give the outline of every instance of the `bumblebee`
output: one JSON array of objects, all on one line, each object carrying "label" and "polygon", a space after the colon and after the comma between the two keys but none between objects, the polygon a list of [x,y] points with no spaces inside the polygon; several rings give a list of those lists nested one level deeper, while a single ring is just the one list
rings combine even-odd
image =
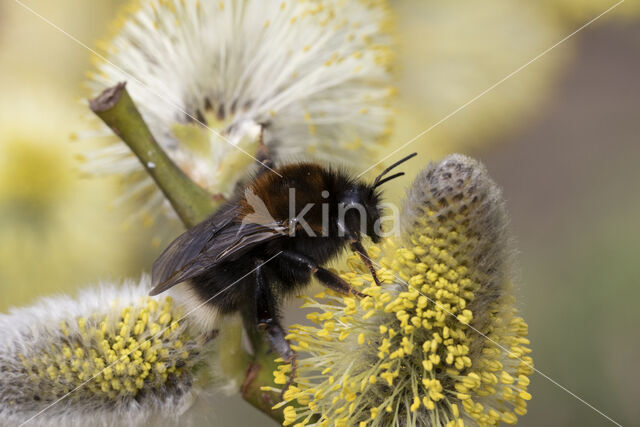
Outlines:
[{"label": "bumblebee", "polygon": [[362,296],[340,277],[322,266],[349,247],[359,255],[379,285],[375,270],[361,241],[364,234],[374,242],[380,241],[381,195],[379,187],[390,180],[402,176],[402,172],[387,176],[391,170],[417,154],[413,153],[387,168],[369,185],[343,171],[307,162],[283,165],[274,170],[278,173],[264,172],[253,179],[209,218],[182,234],[170,244],[153,264],[151,295],[157,295],[180,283],[206,309],[207,327],[214,331],[217,318],[222,315],[240,312],[265,331],[272,347],[285,361],[294,362],[296,355],[285,338],[286,334],[280,322],[280,302],[285,296],[300,292],[314,277],[323,285],[339,293]]}]

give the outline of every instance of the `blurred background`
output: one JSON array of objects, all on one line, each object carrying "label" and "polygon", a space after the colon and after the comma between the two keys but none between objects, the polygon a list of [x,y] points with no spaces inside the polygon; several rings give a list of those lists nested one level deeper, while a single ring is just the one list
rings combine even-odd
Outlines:
[{"label": "blurred background", "polygon": [[[441,120],[615,4],[602,0],[460,1],[392,0],[399,36],[397,122],[392,145],[398,147],[424,131],[428,131],[396,156],[418,150],[421,161],[411,163],[414,170],[453,151],[480,157],[504,190],[519,251],[521,277],[516,290],[517,302],[530,327],[535,367],[623,425],[634,425],[640,414],[637,398],[640,369],[635,363],[640,349],[639,273],[640,233],[640,5],[628,0],[446,120]],[[177,234],[180,226],[130,220],[137,206],[117,200],[122,191],[114,178],[85,177],[76,170],[93,141],[75,136],[89,127],[82,83],[90,67],[90,53],[13,0],[1,0],[0,5],[0,297],[0,312],[33,302],[39,296],[63,293],[104,280],[140,276],[159,252],[167,236]],[[124,2],[113,0],[24,0],[24,4],[89,46],[108,34],[110,23]],[[604,417],[540,375],[534,375],[529,413],[519,425],[597,426],[610,424]],[[263,424],[265,418],[236,397],[205,396],[195,405],[193,423],[221,425]],[[402,191],[389,191],[390,199],[398,201]],[[397,179],[398,188],[409,184]]]}]

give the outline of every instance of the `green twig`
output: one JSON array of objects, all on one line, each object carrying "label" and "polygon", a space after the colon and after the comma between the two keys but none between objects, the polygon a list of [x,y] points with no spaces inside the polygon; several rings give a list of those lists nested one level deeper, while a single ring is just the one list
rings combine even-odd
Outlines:
[{"label": "green twig", "polygon": [[281,400],[281,396],[277,393],[262,390],[261,387],[266,386],[278,388],[282,386],[275,385],[273,372],[277,369],[278,363],[274,362],[277,356],[271,349],[264,336],[264,333],[257,328],[255,324],[255,320],[246,315],[243,319],[245,330],[253,348],[253,357],[248,366],[244,382],[241,389],[242,397],[248,402],[281,424],[284,419],[283,409],[272,410],[272,407]]},{"label": "green twig", "polygon": [[184,224],[190,228],[205,219],[219,207],[220,202],[214,201],[210,194],[187,177],[184,172],[175,165],[158,144],[154,138],[126,89],[126,83],[120,83],[115,86],[107,89],[89,102],[90,109],[107,124],[130,148],[167,198]]},{"label": "green twig", "polygon": [[[115,86],[107,89],[97,97],[89,102],[91,110],[99,117],[130,147],[172,205],[186,227],[191,228],[212,214],[220,205],[206,191],[193,182],[178,168],[157,143],[126,89],[126,83],[120,83]],[[244,372],[228,372],[229,378],[243,378],[242,397],[249,403],[280,423],[284,420],[282,410],[271,410],[272,406],[280,401],[280,396],[276,393],[263,391],[261,387],[265,386],[276,387],[273,381],[273,372],[277,366],[275,362],[276,355],[271,351],[262,333],[250,319],[244,319],[245,329],[253,348],[253,355],[245,355],[249,361]],[[220,367],[231,370],[238,370],[233,366],[239,364],[227,363]],[[243,347],[239,341],[236,348]]]}]

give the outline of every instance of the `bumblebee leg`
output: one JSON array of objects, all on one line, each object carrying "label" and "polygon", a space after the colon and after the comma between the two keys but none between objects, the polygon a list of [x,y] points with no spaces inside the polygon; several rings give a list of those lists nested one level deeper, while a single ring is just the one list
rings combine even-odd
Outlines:
[{"label": "bumblebee leg", "polygon": [[286,334],[280,323],[275,298],[267,281],[266,280],[262,266],[258,265],[256,272],[255,309],[257,324],[260,328],[265,330],[272,347],[286,362],[290,362],[295,359],[295,355],[288,342],[285,338]]},{"label": "bumblebee leg", "polygon": [[320,281],[322,285],[339,293],[346,294],[352,294],[363,298],[365,295],[352,288],[347,282],[342,279],[336,274],[324,268],[319,266],[310,258],[304,255],[290,251],[283,251],[281,255],[289,260],[289,261],[307,269],[312,274]]},{"label": "bumblebee leg", "polygon": [[351,249],[358,254],[362,261],[369,270],[376,285],[380,286],[381,284],[377,276],[376,271],[370,258],[366,250],[362,244],[359,240],[356,240],[351,243]]},{"label": "bumblebee leg", "polygon": [[265,277],[262,267],[262,261],[258,261],[260,263],[256,269],[256,277],[257,283],[255,297],[255,306],[258,326],[266,331],[269,340],[272,347],[282,358],[286,362],[291,364],[291,370],[288,381],[282,389],[282,396],[294,381],[297,368],[297,355],[291,348],[289,342],[285,339],[286,335],[284,330],[280,324],[278,314],[275,298]]}]

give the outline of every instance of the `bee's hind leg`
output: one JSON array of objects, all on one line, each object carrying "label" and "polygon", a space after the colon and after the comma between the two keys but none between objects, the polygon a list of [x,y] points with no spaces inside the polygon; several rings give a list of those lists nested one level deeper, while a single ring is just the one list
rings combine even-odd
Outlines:
[{"label": "bee's hind leg", "polygon": [[297,365],[296,358],[296,354],[291,348],[289,343],[286,339],[286,334],[280,323],[278,311],[275,298],[272,292],[271,288],[266,280],[262,266],[261,260],[256,269],[255,309],[257,325],[266,332],[271,346],[282,358],[285,362],[290,363],[292,367],[289,379],[282,392],[283,394],[294,381]]}]

